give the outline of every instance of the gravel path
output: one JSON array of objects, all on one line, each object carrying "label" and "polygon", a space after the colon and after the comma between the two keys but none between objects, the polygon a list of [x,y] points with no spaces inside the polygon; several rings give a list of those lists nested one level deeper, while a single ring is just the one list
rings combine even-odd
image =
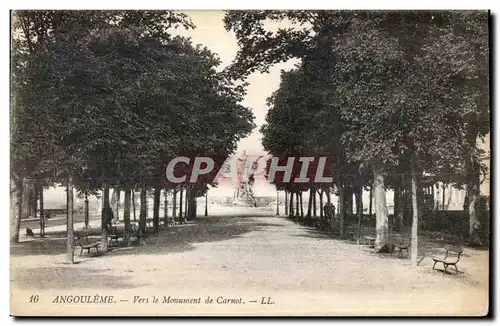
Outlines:
[{"label": "gravel path", "polygon": [[[148,238],[145,246],[127,248],[121,247],[97,257],[77,256],[78,265],[65,265],[65,239],[37,240],[17,245],[11,249],[12,312],[24,314],[60,314],[63,308],[67,314],[144,314],[247,315],[256,313],[260,315],[414,315],[485,314],[487,310],[488,278],[488,252],[467,249],[459,267],[461,274],[454,276],[431,270],[431,260],[427,258],[416,268],[409,266],[409,260],[373,253],[366,247],[322,236],[310,228],[304,227],[279,217],[210,217],[199,219],[195,224],[179,226]],[[57,295],[114,295],[117,303],[113,305],[90,305],[74,304],[64,305],[51,303]],[[215,300],[213,304],[161,304],[163,296],[175,298],[199,298],[203,301],[209,296]],[[239,303],[216,303],[218,297],[241,299]],[[26,306],[29,295],[40,295],[40,303]],[[149,303],[133,303],[135,296],[148,299]],[[160,298],[160,304],[152,304],[154,295]]]}]

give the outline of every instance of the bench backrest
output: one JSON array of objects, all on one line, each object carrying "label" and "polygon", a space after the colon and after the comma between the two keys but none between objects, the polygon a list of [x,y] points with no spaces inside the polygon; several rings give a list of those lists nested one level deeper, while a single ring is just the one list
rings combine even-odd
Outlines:
[{"label": "bench backrest", "polygon": [[454,247],[448,246],[444,248],[446,249],[445,257],[444,259],[456,257],[456,264],[460,259],[460,257],[463,252],[463,249]]}]

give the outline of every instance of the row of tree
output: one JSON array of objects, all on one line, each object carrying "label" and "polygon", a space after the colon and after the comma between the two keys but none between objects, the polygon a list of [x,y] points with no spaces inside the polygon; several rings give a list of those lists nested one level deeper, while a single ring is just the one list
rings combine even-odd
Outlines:
[{"label": "row of tree", "polygon": [[[160,195],[162,190],[188,193],[188,201],[196,203],[195,198],[203,195],[215,180],[200,177],[196,184],[173,184],[167,181],[165,173],[167,163],[175,156],[195,157],[200,155],[216,157],[216,170],[234,150],[239,139],[246,136],[254,128],[252,111],[239,104],[244,96],[244,88],[235,84],[225,73],[215,70],[220,63],[216,55],[203,47],[193,45],[189,39],[171,36],[175,28],[196,28],[184,14],[168,11],[19,11],[14,13],[13,22],[11,137],[11,194],[17,201],[12,238],[18,242],[24,185],[29,181],[39,190],[57,183],[67,185],[69,218],[68,241],[69,261],[73,260],[72,228],[73,187],[84,197],[102,191],[103,201],[102,224],[102,243],[106,245],[109,199],[109,188],[115,188],[125,191],[125,206],[129,207],[132,190],[140,190],[140,229],[145,229],[146,200],[147,190],[154,190],[154,226],[158,229]],[[175,173],[183,173],[190,170],[188,165],[177,164]],[[131,214],[126,212],[124,218],[127,225]]]},{"label": "row of tree", "polygon": [[[270,108],[262,128],[264,149],[285,161],[290,156],[327,156],[331,163],[326,170],[335,178],[332,184],[297,184],[276,182],[276,188],[289,191],[292,197],[302,191],[324,189],[328,194],[333,188],[340,197],[339,211],[342,235],[344,211],[355,193],[358,206],[362,208],[361,195],[363,187],[372,186],[375,203],[376,225],[376,250],[382,250],[388,242],[388,212],[386,202],[386,190],[391,188],[395,191],[396,215],[400,214],[402,198],[411,198],[412,216],[412,263],[417,264],[418,223],[423,197],[421,188],[440,182],[466,187],[470,218],[470,243],[481,243],[478,210],[480,175],[484,170],[477,141],[489,133],[488,31],[488,12],[443,11],[398,12],[352,11],[230,11],[225,18],[225,27],[236,34],[240,48],[231,70],[233,78],[244,78],[254,71],[266,72],[271,65],[293,58],[301,59],[294,70],[282,72],[280,88],[267,100]],[[274,30],[265,28],[277,22],[282,23]],[[299,169],[294,169],[298,177]]]}]

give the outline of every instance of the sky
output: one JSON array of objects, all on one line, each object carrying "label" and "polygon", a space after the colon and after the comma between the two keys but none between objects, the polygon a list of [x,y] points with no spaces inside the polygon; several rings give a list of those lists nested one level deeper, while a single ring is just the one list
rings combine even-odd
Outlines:
[{"label": "sky", "polygon": [[[252,110],[255,117],[254,121],[257,126],[249,136],[239,142],[237,151],[238,155],[246,151],[247,155],[255,157],[266,154],[261,144],[262,134],[258,131],[264,122],[268,108],[266,104],[266,99],[279,87],[281,70],[291,70],[297,61],[294,59],[284,63],[276,64],[265,74],[257,72],[251,74],[247,80],[249,84],[245,98],[242,104]],[[227,32],[224,28],[224,24],[223,19],[225,15],[223,11],[208,11],[201,10],[197,11],[184,11],[191,19],[196,28],[191,30],[179,29],[175,31],[177,34],[190,38],[194,44],[202,44],[218,55],[222,62],[220,69],[230,65],[237,53],[238,49],[237,40],[233,32]],[[254,187],[255,196],[273,196],[276,194],[275,189],[263,176],[257,176]],[[208,195],[223,196],[232,196],[236,185],[235,181],[220,182],[218,187],[210,190]],[[272,29],[278,27],[268,24],[269,28]],[[284,27],[282,22],[279,27]]]},{"label": "sky", "polygon": [[[253,111],[255,118],[256,127],[250,136],[244,139],[239,143],[238,152],[246,151],[248,155],[257,156],[265,153],[261,145],[261,135],[259,131],[260,126],[265,122],[265,117],[268,109],[266,105],[266,98],[270,96],[279,86],[281,69],[288,70],[292,68],[296,61],[292,60],[276,65],[271,68],[269,73],[264,74],[256,72],[250,75],[248,79],[249,85],[247,88],[247,94],[242,104]],[[207,47],[213,52],[217,53],[222,62],[221,68],[228,66],[235,57],[238,50],[237,40],[233,32],[227,32],[224,28],[223,20],[224,16],[224,11],[208,11],[200,10],[198,11],[183,11],[189,16],[196,27],[194,30],[188,30],[182,29],[176,30],[179,34],[186,37],[190,37],[195,44],[201,44]]]}]

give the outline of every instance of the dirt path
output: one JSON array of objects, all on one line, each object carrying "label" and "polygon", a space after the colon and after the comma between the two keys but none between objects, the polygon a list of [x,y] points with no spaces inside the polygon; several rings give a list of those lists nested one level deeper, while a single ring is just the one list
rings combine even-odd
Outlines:
[{"label": "dirt path", "polygon": [[[431,271],[431,261],[426,258],[418,268],[409,267],[409,260],[371,253],[366,247],[359,247],[355,244],[320,236],[315,231],[278,217],[214,217],[200,219],[196,224],[182,226],[162,232],[159,236],[148,238],[146,246],[116,249],[100,257],[77,257],[80,263],[70,266],[64,264],[64,240],[31,244],[15,250],[11,262],[12,268],[11,283],[14,295],[12,300],[14,312],[28,311],[47,314],[60,312],[63,307],[67,313],[134,314],[227,314],[244,315],[254,313],[276,315],[371,315],[375,314],[400,315],[484,314],[487,310],[488,252],[466,249],[463,260],[459,267],[462,273],[456,276]],[[116,304],[88,305],[82,311],[82,304],[52,304],[57,295],[74,295],[115,295]],[[181,304],[161,303],[163,296],[174,298],[200,298],[201,303]],[[220,297],[240,299],[240,303],[227,304],[215,302]],[[39,303],[26,306],[29,295],[40,295]],[[133,303],[135,296],[148,299],[149,303]],[[208,295],[215,300],[212,304],[203,304]],[[154,296],[160,298],[160,303],[153,304]]]}]

